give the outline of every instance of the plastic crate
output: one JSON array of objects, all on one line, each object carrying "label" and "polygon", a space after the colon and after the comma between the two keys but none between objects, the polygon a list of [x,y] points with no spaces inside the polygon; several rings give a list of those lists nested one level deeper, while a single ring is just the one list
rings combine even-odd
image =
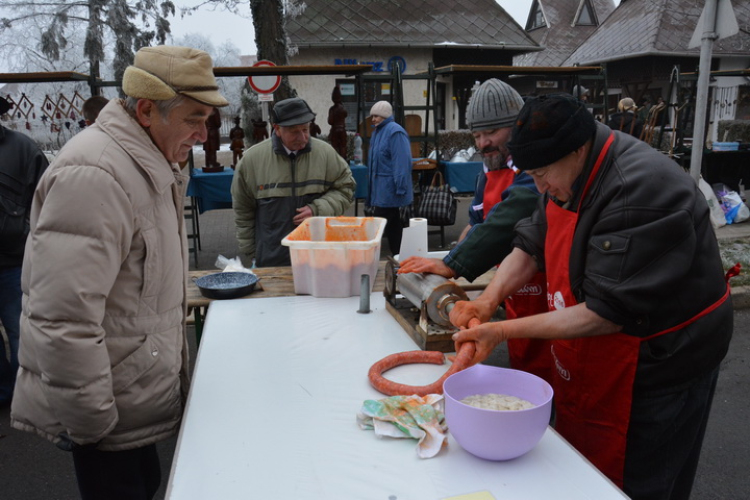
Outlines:
[{"label": "plastic crate", "polygon": [[369,217],[310,217],[282,240],[282,245],[288,246],[290,250],[295,293],[300,294],[307,294],[317,297],[347,297],[360,295],[362,274],[370,275],[370,293],[373,287],[378,268],[382,235],[386,222],[385,218]]}]

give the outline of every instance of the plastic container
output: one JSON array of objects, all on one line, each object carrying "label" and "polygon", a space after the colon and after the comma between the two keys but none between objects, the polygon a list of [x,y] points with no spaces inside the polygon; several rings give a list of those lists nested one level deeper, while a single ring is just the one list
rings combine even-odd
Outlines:
[{"label": "plastic container", "polygon": [[[479,364],[449,376],[443,384],[445,403],[445,416],[449,431],[461,447],[474,455],[487,460],[510,460],[523,455],[535,447],[541,439],[549,424],[553,394],[553,389],[546,381],[530,373],[487,365]],[[501,411],[482,409],[462,403],[461,399],[478,394],[499,394],[515,396],[535,404],[535,408],[513,411]]]},{"label": "plastic container", "polygon": [[363,159],[362,140],[361,136],[356,132],[354,140],[354,149],[353,156],[355,165],[363,165]]},{"label": "plastic container", "polygon": [[371,294],[378,268],[382,236],[386,222],[385,218],[369,217],[310,217],[282,240],[282,245],[288,246],[290,250],[295,293],[312,295],[316,297],[347,297],[360,295],[362,274],[370,275],[370,292]]}]

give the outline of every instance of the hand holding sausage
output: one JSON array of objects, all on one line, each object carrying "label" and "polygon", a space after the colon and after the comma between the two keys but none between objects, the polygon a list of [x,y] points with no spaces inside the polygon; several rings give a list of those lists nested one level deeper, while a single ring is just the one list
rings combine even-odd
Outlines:
[{"label": "hand holding sausage", "polygon": [[483,300],[481,296],[474,301],[457,301],[454,305],[449,314],[449,318],[452,324],[457,327],[470,327],[470,321],[475,318],[481,323],[489,321],[496,309],[492,304]]},{"label": "hand holding sausage", "polygon": [[398,272],[399,274],[412,273],[427,273],[439,275],[449,279],[455,277],[453,270],[444,263],[441,259],[412,256],[401,262]]},{"label": "hand holding sausage", "polygon": [[474,344],[475,348],[469,366],[482,362],[490,356],[495,348],[502,342],[506,340],[502,326],[502,322],[480,323],[477,319],[471,319],[468,330],[463,328],[452,336],[457,352],[463,349],[466,344]]}]

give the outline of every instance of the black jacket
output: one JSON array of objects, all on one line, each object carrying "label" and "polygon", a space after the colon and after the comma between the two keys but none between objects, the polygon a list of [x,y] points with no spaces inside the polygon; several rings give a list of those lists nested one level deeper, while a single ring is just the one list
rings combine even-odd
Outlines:
[{"label": "black jacket", "polygon": [[22,265],[25,244],[29,229],[30,210],[34,189],[48,165],[46,157],[33,140],[24,134],[7,129],[0,125],[0,268],[16,267]]},{"label": "black jacket", "polygon": [[[573,241],[570,262],[571,285],[578,301],[602,317],[623,326],[623,333],[643,338],[682,324],[718,301],[727,291],[718,245],[710,219],[708,206],[695,181],[676,163],[644,143],[628,135],[614,132],[614,141],[582,205]],[[689,325],[642,343],[636,380],[636,389],[659,392],[673,390],[716,367],[726,354],[733,330],[733,311],[730,297],[721,306]],[[549,197],[544,195],[532,217],[519,223],[514,244],[533,256],[543,270],[546,228],[545,205]],[[579,185],[585,182],[611,130],[598,123],[594,143]],[[578,192],[569,205],[578,209]]]},{"label": "black jacket", "polygon": [[635,116],[635,114],[631,112],[618,112],[611,115],[607,123],[610,128],[614,130],[619,130],[629,134],[637,138],[640,138],[643,128],[643,122]]}]

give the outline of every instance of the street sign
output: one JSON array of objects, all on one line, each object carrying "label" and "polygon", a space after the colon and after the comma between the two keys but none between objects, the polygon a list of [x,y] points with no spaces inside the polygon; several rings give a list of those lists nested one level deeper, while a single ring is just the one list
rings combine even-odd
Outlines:
[{"label": "street sign", "polygon": [[715,15],[715,26],[706,26],[705,18],[707,14],[706,10],[711,7],[711,1],[706,3],[699,19],[687,48],[696,48],[701,46],[702,42],[702,37],[708,32],[714,31],[716,36],[716,40],[720,40],[735,35],[740,31],[733,8],[729,0],[718,0],[718,2],[713,4],[716,8]]},{"label": "street sign", "polygon": [[[248,78],[249,84],[253,90],[259,94],[271,94],[280,87],[281,79],[281,75],[265,75],[263,76],[249,76]],[[252,65],[253,67],[276,66],[273,62],[265,60],[261,60]]]}]

